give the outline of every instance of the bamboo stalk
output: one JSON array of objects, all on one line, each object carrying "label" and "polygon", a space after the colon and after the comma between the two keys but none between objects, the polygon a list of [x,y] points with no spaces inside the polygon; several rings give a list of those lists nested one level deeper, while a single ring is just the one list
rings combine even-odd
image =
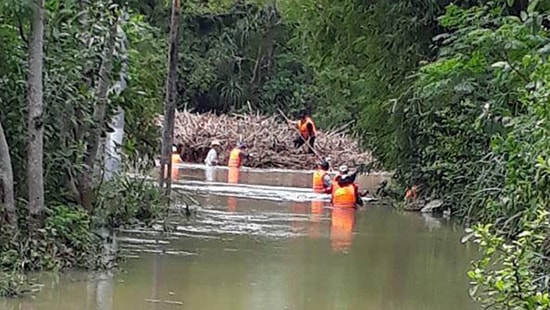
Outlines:
[{"label": "bamboo stalk", "polygon": [[[296,136],[296,132],[273,116],[269,117],[256,114],[243,114],[236,116],[205,114],[196,114],[183,111],[175,114],[174,143],[180,143],[184,145],[183,157],[189,162],[202,163],[209,149],[212,139],[220,140],[222,151],[218,154],[221,165],[227,164],[229,153],[241,135],[249,147],[248,151],[255,154],[254,158],[244,164],[247,166],[261,168],[314,169],[319,161],[318,157],[331,157],[333,165],[338,166],[344,164],[351,166],[372,162],[371,152],[362,152],[357,141],[345,134],[333,131],[325,132],[317,130],[317,135],[315,148],[318,154],[304,154],[295,149],[292,142]],[[162,116],[155,122],[162,126]]]}]

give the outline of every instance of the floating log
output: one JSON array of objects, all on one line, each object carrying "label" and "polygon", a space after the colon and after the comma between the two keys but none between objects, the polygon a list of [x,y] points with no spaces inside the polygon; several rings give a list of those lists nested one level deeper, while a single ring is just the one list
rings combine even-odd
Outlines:
[{"label": "floating log", "polygon": [[[216,115],[211,114],[196,114],[185,111],[176,113],[174,135],[174,144],[183,144],[183,151],[182,156],[184,161],[194,163],[202,163],[210,148],[211,141],[215,139],[220,141],[222,149],[217,158],[222,166],[227,164],[229,153],[241,137],[248,147],[248,152],[254,154],[253,158],[245,163],[245,166],[259,168],[314,169],[319,161],[317,156],[307,153],[307,145],[298,150],[294,148],[293,141],[297,136],[296,131],[273,116],[269,117],[252,114]],[[371,153],[360,151],[358,141],[349,136],[342,127],[337,130],[327,132],[318,130],[314,148],[322,157],[331,157],[333,168],[345,164],[351,167],[370,163],[372,159]],[[157,125],[162,126],[162,118],[160,115],[157,119]]]}]

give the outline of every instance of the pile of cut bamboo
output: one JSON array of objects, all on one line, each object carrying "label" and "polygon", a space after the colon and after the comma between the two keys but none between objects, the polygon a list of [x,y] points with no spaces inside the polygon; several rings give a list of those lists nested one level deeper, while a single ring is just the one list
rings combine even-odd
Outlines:
[{"label": "pile of cut bamboo", "polygon": [[[301,149],[294,149],[293,141],[297,136],[297,131],[274,117],[269,117],[251,114],[237,114],[231,115],[197,114],[185,112],[176,112],[174,135],[174,143],[183,145],[183,158],[184,162],[202,163],[210,148],[211,141],[215,139],[219,140],[221,144],[221,152],[217,155],[221,165],[227,165],[229,153],[241,137],[248,147],[247,152],[253,154],[253,158],[243,164],[248,167],[263,168],[314,169],[320,160],[315,154],[307,154],[308,147],[304,145]],[[370,153],[360,151],[357,141],[348,136],[343,130],[325,132],[318,130],[315,145],[316,153],[323,157],[330,157],[335,168],[343,164],[353,167],[362,164],[369,163],[372,159]],[[162,125],[162,116],[157,119],[158,125]]]}]

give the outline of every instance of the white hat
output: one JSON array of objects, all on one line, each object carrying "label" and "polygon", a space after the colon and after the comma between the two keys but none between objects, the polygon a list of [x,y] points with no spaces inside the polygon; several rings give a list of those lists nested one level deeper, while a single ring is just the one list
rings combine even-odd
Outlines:
[{"label": "white hat", "polygon": [[211,146],[219,146],[222,144],[218,141],[220,140],[214,140],[211,142]]},{"label": "white hat", "polygon": [[341,165],[339,168],[339,172],[343,174],[347,174],[345,173],[349,172],[348,166],[346,165]]},{"label": "white hat", "polygon": [[172,147],[172,152],[177,152],[177,148],[174,144]]}]

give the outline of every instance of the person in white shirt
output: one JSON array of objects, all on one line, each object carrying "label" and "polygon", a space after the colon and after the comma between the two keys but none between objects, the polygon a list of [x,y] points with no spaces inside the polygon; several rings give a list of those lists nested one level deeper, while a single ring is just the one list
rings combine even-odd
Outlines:
[{"label": "person in white shirt", "polygon": [[208,166],[214,166],[218,165],[218,152],[220,148],[221,144],[218,140],[213,140],[211,143],[211,149],[210,149],[204,162]]}]

